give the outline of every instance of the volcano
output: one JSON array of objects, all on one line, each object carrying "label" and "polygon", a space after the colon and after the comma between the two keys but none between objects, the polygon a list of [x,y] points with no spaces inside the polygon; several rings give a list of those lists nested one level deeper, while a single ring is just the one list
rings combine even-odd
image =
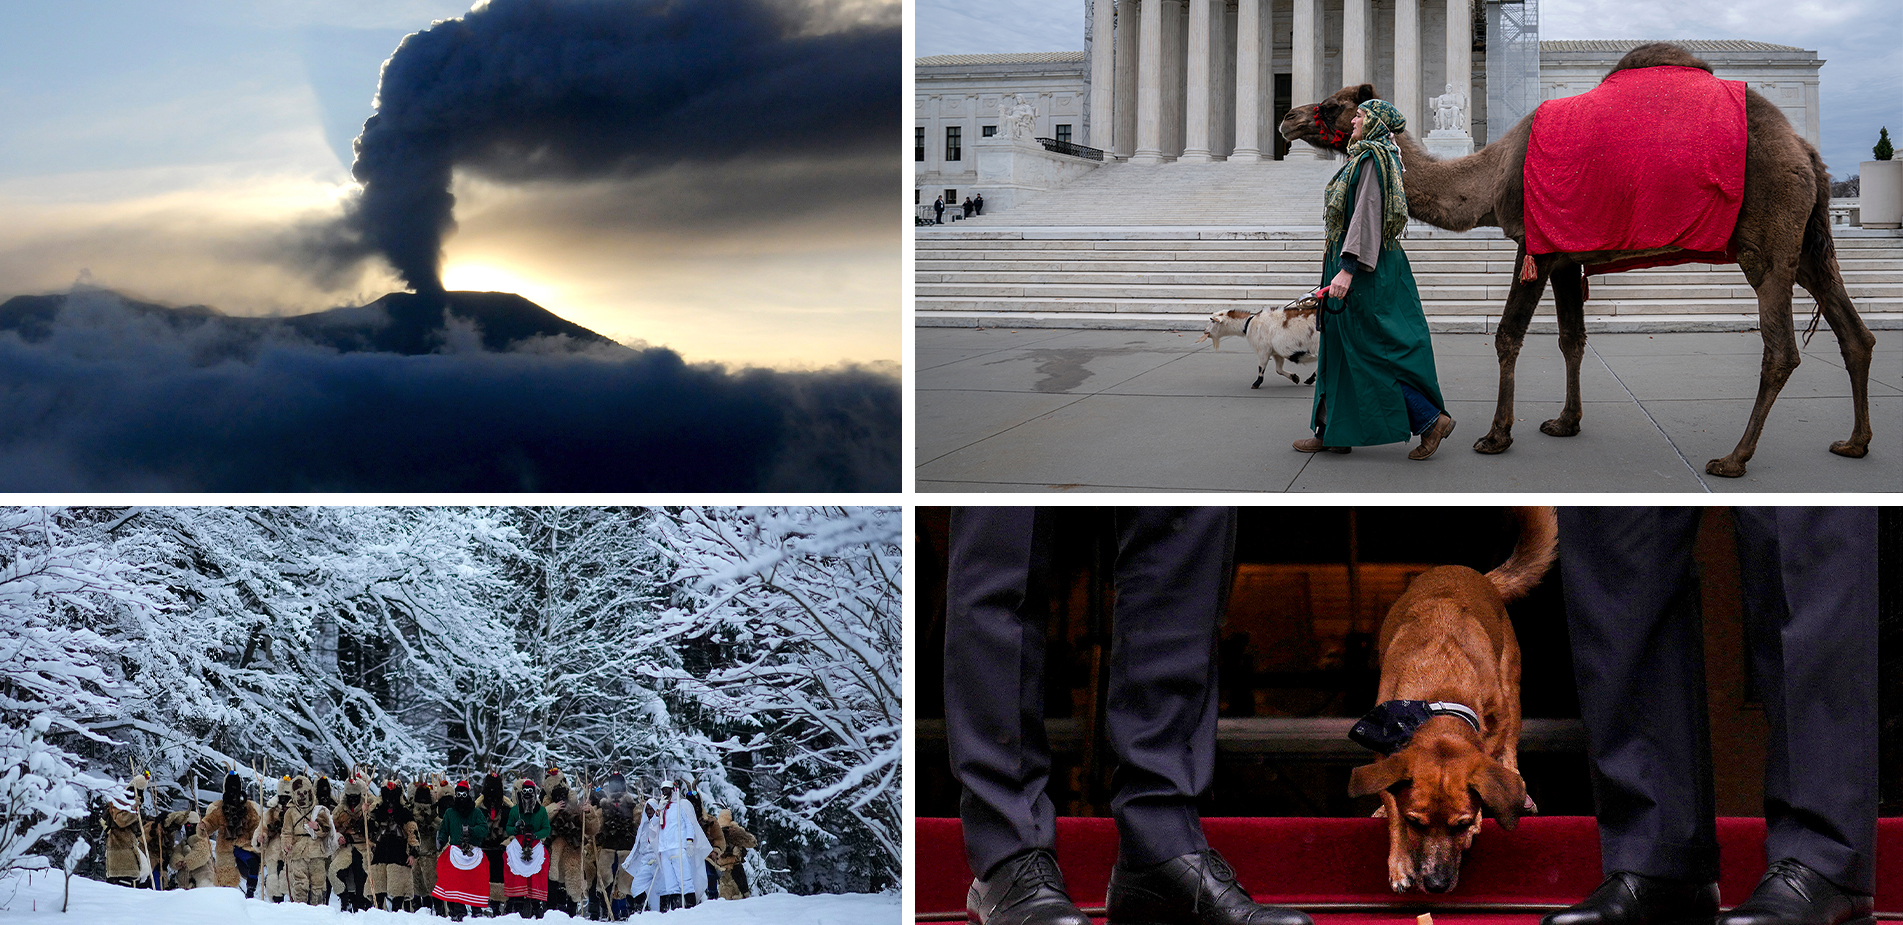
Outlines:
[{"label": "volcano", "polygon": [[484,350],[502,352],[533,341],[560,338],[554,342],[575,350],[620,347],[612,339],[567,320],[515,293],[463,291],[390,293],[367,304],[292,316],[231,316],[205,305],[173,306],[141,300],[106,290],[82,290],[71,293],[15,297],[0,304],[0,332],[13,332],[31,344],[53,337],[56,319],[65,313],[68,322],[84,323],[117,310],[141,320],[158,322],[182,332],[202,331],[234,347],[255,347],[275,339],[299,340],[343,352],[376,352],[419,355],[441,351],[450,341],[451,318],[474,324]]}]

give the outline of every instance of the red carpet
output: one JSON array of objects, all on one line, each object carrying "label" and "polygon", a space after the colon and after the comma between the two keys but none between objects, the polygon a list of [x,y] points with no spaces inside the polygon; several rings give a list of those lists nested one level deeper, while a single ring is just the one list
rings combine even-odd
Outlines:
[{"label": "red carpet", "polygon": [[[1488,819],[1466,856],[1457,889],[1438,896],[1417,892],[1398,897],[1387,886],[1385,821],[1373,819],[1215,818],[1203,820],[1209,843],[1234,865],[1240,882],[1261,901],[1299,904],[1404,901],[1443,906],[1462,903],[1569,904],[1588,894],[1602,880],[1596,823],[1591,817],[1534,817],[1509,833]],[[916,911],[920,914],[962,912],[970,878],[958,819],[920,818],[916,820]],[[1106,818],[1060,818],[1055,849],[1073,899],[1083,907],[1101,906],[1116,851],[1115,823]],[[1764,871],[1762,819],[1726,818],[1718,821],[1723,867],[1720,889],[1726,906],[1746,898]],[[1903,817],[1879,821],[1877,904],[1880,911],[1903,911]],[[1410,912],[1328,914],[1325,925],[1391,925],[1413,918]],[[1436,925],[1503,925],[1536,920],[1537,915],[1436,915]]]},{"label": "red carpet", "polygon": [[1586,94],[1544,102],[1537,108],[1524,166],[1526,243],[1529,254],[1680,247],[1692,253],[1587,266],[1587,274],[1691,262],[1734,263],[1737,255],[1726,253],[1742,202],[1746,143],[1745,83],[1720,80],[1698,68],[1663,66],[1618,71]]}]

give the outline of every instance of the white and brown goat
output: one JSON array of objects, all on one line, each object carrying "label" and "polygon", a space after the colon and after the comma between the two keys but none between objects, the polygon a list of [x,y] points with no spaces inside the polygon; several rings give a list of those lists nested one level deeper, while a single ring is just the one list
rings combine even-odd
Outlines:
[{"label": "white and brown goat", "polygon": [[[1284,362],[1309,364],[1316,362],[1319,340],[1316,317],[1320,302],[1310,294],[1281,307],[1250,312],[1234,309],[1212,313],[1197,343],[1211,341],[1215,349],[1220,349],[1221,339],[1226,336],[1243,336],[1254,349],[1258,357],[1258,376],[1250,388],[1260,388],[1272,359],[1277,374],[1295,383],[1303,383],[1296,373],[1287,372]],[[1305,383],[1313,384],[1315,376],[1311,372]]]}]

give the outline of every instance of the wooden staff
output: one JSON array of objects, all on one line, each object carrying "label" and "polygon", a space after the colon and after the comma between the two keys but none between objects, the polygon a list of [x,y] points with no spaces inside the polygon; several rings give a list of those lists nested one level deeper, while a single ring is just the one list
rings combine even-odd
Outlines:
[{"label": "wooden staff", "polygon": [[[159,889],[159,872],[152,858],[150,838],[143,817],[144,788],[133,786],[135,795],[134,810],[135,822],[139,832],[139,843],[145,858],[151,884],[155,891]],[[128,755],[129,772],[132,780],[136,781],[138,774],[133,757]],[[156,795],[154,795],[155,814],[157,809]]]},{"label": "wooden staff", "polygon": [[366,878],[366,888],[369,865],[370,838],[369,819],[369,800],[370,796],[368,792],[369,780],[366,774],[364,781],[366,791],[361,801],[359,810],[363,820],[364,842],[359,855],[364,867]]}]

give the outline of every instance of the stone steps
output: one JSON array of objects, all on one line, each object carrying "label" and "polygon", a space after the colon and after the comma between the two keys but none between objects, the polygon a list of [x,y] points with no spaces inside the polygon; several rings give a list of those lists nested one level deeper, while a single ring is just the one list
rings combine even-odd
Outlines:
[{"label": "stone steps", "polygon": [[[947,229],[920,243],[916,263],[916,309],[919,324],[1079,325],[1187,329],[1198,327],[1209,312],[1237,308],[1251,310],[1288,302],[1317,283],[1321,246],[1319,229],[1293,231],[1268,239],[1184,237],[1181,229],[1166,229],[1167,240],[1142,240],[1128,236],[1140,230],[1124,227],[1118,240],[1067,239]],[[1757,298],[1737,266],[1689,264],[1593,277],[1586,312],[1598,319],[1703,319],[1702,325],[1726,318],[1734,329],[1755,325]],[[1516,268],[1513,241],[1485,234],[1422,236],[1404,241],[1429,319],[1486,325],[1500,313]],[[1868,323],[1881,327],[1903,322],[1903,237],[1845,236],[1837,241],[1846,287]],[[1793,287],[1794,312],[1806,319],[1813,303],[1807,292]],[[1551,315],[1550,289],[1538,313]]]},{"label": "stone steps", "polygon": [[[1197,271],[1177,267],[1169,271],[1068,271],[1039,268],[932,272],[920,271],[917,276],[922,292],[927,284],[1034,286],[1196,286],[1307,286],[1318,279],[1314,265],[1300,268],[1251,272]],[[1592,294],[1636,288],[1680,287],[1721,290],[1749,290],[1744,281],[1705,275],[1665,274],[1654,277],[1623,274],[1631,279],[1620,279],[1620,275],[1593,277],[1589,283]],[[1481,264],[1441,267],[1428,272],[1417,262],[1412,269],[1418,286],[1462,285],[1513,272],[1509,265],[1494,267]],[[1842,276],[1854,299],[1860,294],[1885,295],[1903,283],[1893,282],[1899,273],[1880,271],[1845,271]],[[1747,291],[1733,291],[1732,295],[1745,296]]]},{"label": "stone steps", "polygon": [[[920,227],[915,242],[916,318],[920,325],[1086,326],[1197,329],[1211,310],[1281,305],[1318,284],[1324,239],[1319,223],[1322,187],[1339,162],[1293,161],[1252,165],[1111,165],[1021,202],[1017,207],[944,227]],[[1674,323],[1706,330],[1721,322],[1737,330],[1756,326],[1757,298],[1737,266],[1688,264],[1593,277],[1586,311],[1603,330],[1609,317],[1666,331]],[[1457,234],[1411,222],[1403,240],[1428,316],[1442,329],[1485,329],[1498,317],[1516,270],[1516,245],[1494,228]],[[1872,327],[1903,326],[1903,235],[1851,230],[1836,237],[1839,261],[1849,293]],[[1804,324],[1814,303],[1807,292],[1793,288],[1794,311]],[[1553,302],[1550,287],[1537,313],[1550,325]]]},{"label": "stone steps", "polygon": [[1109,222],[1167,226],[1314,224],[1318,221],[1325,184],[1339,166],[1338,162],[1306,159],[1256,164],[1172,164],[1149,166],[1111,164],[1078,178],[1062,188],[1032,196],[1006,212],[997,212],[957,222],[960,228],[1060,226],[1099,221],[1113,215]]}]

